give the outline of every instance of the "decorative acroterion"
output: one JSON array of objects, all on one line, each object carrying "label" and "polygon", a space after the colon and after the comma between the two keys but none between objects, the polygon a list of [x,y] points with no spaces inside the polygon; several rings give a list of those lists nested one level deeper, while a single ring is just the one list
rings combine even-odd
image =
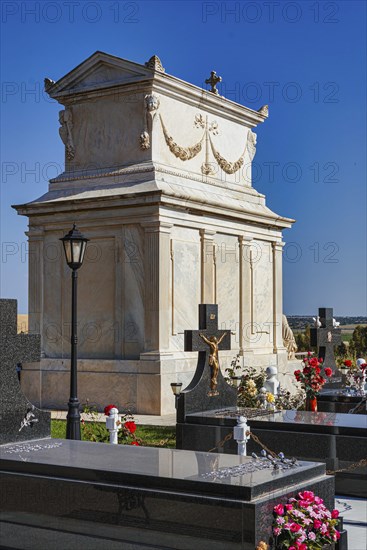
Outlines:
[{"label": "decorative acroterion", "polygon": [[216,71],[211,71],[210,76],[209,78],[205,80],[205,83],[211,86],[210,92],[216,95],[219,95],[219,93],[217,89],[217,84],[222,81],[222,77],[218,76],[216,73]]}]

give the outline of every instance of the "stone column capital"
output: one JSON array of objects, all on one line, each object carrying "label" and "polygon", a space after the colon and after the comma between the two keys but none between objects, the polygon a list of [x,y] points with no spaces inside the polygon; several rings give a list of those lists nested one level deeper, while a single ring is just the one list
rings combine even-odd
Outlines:
[{"label": "stone column capital", "polygon": [[215,235],[216,235],[216,231],[203,228],[199,230],[200,236],[203,241],[203,239],[208,240],[213,240]]},{"label": "stone column capital", "polygon": [[282,242],[273,241],[271,244],[274,251],[282,251],[282,250],[286,243]]},{"label": "stone column capital", "polygon": [[142,226],[146,233],[163,233],[170,234],[173,226],[173,224],[171,223],[157,220],[157,221],[148,222],[144,222],[140,224]]},{"label": "stone column capital", "polygon": [[253,240],[253,238],[245,235],[241,235],[239,236],[238,237],[238,241],[240,246],[246,245],[250,245]]}]

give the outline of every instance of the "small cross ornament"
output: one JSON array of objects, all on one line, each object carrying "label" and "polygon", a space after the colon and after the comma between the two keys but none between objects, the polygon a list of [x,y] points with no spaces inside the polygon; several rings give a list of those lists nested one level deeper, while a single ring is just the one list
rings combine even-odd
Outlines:
[{"label": "small cross ornament", "polygon": [[216,86],[217,86],[218,83],[222,81],[222,77],[218,76],[217,77],[216,71],[211,71],[210,78],[206,79],[205,82],[205,83],[210,85],[211,87],[210,92],[216,95],[219,95],[219,93]]}]

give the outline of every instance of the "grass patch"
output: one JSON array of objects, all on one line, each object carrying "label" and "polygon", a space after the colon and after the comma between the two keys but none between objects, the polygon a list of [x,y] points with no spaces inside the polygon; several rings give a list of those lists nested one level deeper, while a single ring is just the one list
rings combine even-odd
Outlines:
[{"label": "grass patch", "polygon": [[[174,426],[150,426],[137,424],[135,435],[139,442],[143,446],[156,447],[175,448],[176,444],[176,431]],[[51,420],[51,438],[65,439],[66,435],[66,420]],[[96,431],[106,424],[101,423],[94,423],[97,424]]]}]

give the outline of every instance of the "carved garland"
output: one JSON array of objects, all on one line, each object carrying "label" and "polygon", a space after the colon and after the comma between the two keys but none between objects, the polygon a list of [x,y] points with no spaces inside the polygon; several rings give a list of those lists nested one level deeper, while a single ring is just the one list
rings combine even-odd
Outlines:
[{"label": "carved garland", "polygon": [[193,146],[189,147],[182,147],[178,145],[168,133],[161,116],[160,115],[160,119],[165,139],[166,143],[170,150],[175,156],[183,161],[189,160],[195,157],[201,151],[202,147],[203,139],[205,134],[204,133],[200,141]]},{"label": "carved garland", "polygon": [[[215,158],[217,162],[224,172],[228,174],[232,174],[238,171],[242,166],[244,162],[244,158],[243,158],[245,151],[244,151],[238,160],[234,162],[230,162],[220,155],[220,154],[215,148],[210,137],[210,142],[212,151]],[[247,146],[247,142],[245,149],[246,150]]]}]

